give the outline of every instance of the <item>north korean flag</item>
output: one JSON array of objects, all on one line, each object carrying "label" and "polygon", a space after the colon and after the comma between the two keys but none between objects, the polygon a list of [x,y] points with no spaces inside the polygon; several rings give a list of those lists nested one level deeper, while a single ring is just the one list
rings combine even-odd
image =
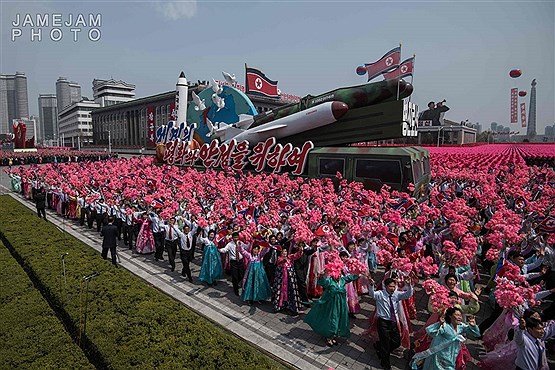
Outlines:
[{"label": "north korean flag", "polygon": [[333,227],[328,224],[322,224],[314,231],[314,235],[319,237],[324,236],[333,232]]},{"label": "north korean flag", "polygon": [[366,205],[370,204],[370,200],[363,194],[359,192],[354,192],[353,197],[355,199]]},{"label": "north korean flag", "polygon": [[400,64],[398,68],[395,69],[390,72],[386,73],[383,74],[385,79],[385,80],[389,80],[393,79],[406,77],[408,76],[412,76],[414,65],[414,57],[410,57],[412,58],[407,59]]},{"label": "north korean flag", "polygon": [[365,70],[368,75],[368,81],[369,81],[383,73],[390,71],[394,69],[399,66],[400,60],[401,50],[400,46],[393,49],[388,52],[381,58],[376,63],[366,64],[357,68],[357,74],[364,74],[363,70]]},{"label": "north korean flag", "polygon": [[221,229],[217,234],[215,238],[217,244],[218,243],[219,243],[225,239],[229,232],[228,229]]},{"label": "north korean flag", "polygon": [[279,203],[279,207],[280,207],[282,212],[286,212],[289,213],[297,206],[291,201],[280,201]]},{"label": "north korean flag", "polygon": [[257,69],[246,67],[246,93],[274,98],[280,98],[277,87],[278,81],[273,81],[266,77],[264,73]]},{"label": "north korean flag", "polygon": [[277,197],[281,196],[282,192],[281,189],[277,188],[272,190],[271,190],[266,193],[267,196],[270,197]]},{"label": "north korean flag", "polygon": [[548,233],[555,233],[555,217],[550,215],[546,217],[545,217],[539,225],[539,227],[540,231]]}]

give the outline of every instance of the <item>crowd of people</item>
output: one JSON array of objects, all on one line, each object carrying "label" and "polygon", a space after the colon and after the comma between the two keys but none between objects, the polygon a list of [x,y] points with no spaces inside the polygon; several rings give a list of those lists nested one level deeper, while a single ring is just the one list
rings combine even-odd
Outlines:
[{"label": "crowd of people", "polygon": [[[12,168],[12,189],[36,200],[37,208],[48,207],[93,229],[121,238],[126,246],[142,254],[153,253],[156,260],[166,260],[174,272],[178,250],[184,278],[192,283],[190,262],[201,257],[199,280],[211,286],[230,274],[234,293],[252,306],[269,300],[275,310],[304,316],[304,321],[331,346],[350,334],[349,318],[360,313],[360,299],[365,294],[376,304],[368,335],[373,339],[375,351],[385,369],[391,368],[390,353],[400,346],[407,350],[413,369],[463,369],[473,360],[465,344],[465,334],[481,339],[486,352],[478,361],[481,369],[499,369],[500,362],[517,369],[547,369],[546,341],[555,335],[553,298],[555,291],[555,218],[552,213],[555,196],[555,170],[546,166],[528,167],[518,149],[495,147],[495,151],[439,152],[432,155],[432,181],[420,199],[384,186],[378,194],[342,179],[338,189],[327,179],[291,178],[285,175],[240,173],[209,170],[205,172],[165,165],[155,166],[150,158],[112,159],[102,163],[84,162]],[[411,320],[417,318],[413,290],[418,284],[429,294],[429,319],[420,331],[413,331]],[[492,314],[477,326],[475,316],[485,303],[493,307]],[[107,243],[101,256],[112,250],[112,262],[117,266],[116,251]],[[491,277],[485,287],[478,286],[482,273]]]},{"label": "crowd of people", "polygon": [[49,148],[47,149],[37,149],[37,151],[21,152],[10,152],[0,151],[0,166],[6,166],[10,167],[16,165],[52,163],[80,162],[87,161],[97,161],[104,160],[118,156],[114,153],[98,152],[87,152],[71,150],[64,148],[55,149]]}]

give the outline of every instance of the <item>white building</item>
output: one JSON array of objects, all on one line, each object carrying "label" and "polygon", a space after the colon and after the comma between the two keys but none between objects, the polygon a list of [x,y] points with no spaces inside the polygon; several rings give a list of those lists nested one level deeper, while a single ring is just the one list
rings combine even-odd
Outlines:
[{"label": "white building", "polygon": [[59,112],[58,119],[58,124],[60,145],[76,147],[80,149],[82,145],[91,145],[93,142],[92,120],[90,112],[94,109],[100,106],[98,103],[88,100],[82,100],[82,101],[74,103]]},{"label": "white building", "polygon": [[127,83],[121,80],[117,81],[112,79],[107,80],[93,79],[93,98],[96,103],[100,104],[100,107],[107,107],[116,104],[133,100],[135,96],[135,85]]}]

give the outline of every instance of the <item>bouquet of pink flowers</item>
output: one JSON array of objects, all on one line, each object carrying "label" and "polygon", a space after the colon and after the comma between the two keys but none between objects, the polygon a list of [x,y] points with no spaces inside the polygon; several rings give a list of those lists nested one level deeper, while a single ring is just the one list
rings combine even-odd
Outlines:
[{"label": "bouquet of pink flowers", "polygon": [[347,258],[344,263],[350,273],[357,275],[361,275],[367,272],[368,270],[367,266],[366,266],[356,258]]},{"label": "bouquet of pink flowers", "polygon": [[406,274],[407,275],[411,272],[413,268],[413,264],[410,260],[409,258],[405,257],[401,258],[394,258],[392,264],[392,268],[393,268]]},{"label": "bouquet of pink flowers", "polygon": [[436,281],[432,279],[427,279],[422,285],[430,299],[431,305],[434,313],[442,313],[448,308],[453,306],[452,301],[448,296],[449,290],[444,286],[440,284]]}]

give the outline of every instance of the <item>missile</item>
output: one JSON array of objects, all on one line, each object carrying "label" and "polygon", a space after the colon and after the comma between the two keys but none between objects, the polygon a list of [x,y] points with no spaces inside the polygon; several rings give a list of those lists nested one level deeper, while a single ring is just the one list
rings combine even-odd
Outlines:
[{"label": "missile", "polygon": [[336,89],[317,96],[308,95],[302,98],[300,102],[286,105],[258,115],[254,119],[253,128],[267,123],[293,114],[329,101],[336,101],[345,103],[349,109],[353,109],[395,100],[397,99],[397,90],[399,90],[399,97],[402,99],[412,94],[413,88],[411,84],[399,79],[389,80],[350,87]]},{"label": "missile", "polygon": [[188,96],[188,84],[187,80],[183,71],[182,71],[177,81],[176,86],[176,93],[175,102],[176,116],[177,114],[176,120],[177,126],[184,122],[186,123],[187,108]]},{"label": "missile", "polygon": [[312,129],[328,125],[335,122],[345,115],[349,109],[348,104],[337,101],[330,101],[312,107],[252,128],[246,129],[242,129],[235,127],[226,127],[215,132],[215,137],[224,136],[226,142],[234,139],[238,142],[246,140],[252,145],[264,141],[271,136],[277,139],[297,134]]}]

